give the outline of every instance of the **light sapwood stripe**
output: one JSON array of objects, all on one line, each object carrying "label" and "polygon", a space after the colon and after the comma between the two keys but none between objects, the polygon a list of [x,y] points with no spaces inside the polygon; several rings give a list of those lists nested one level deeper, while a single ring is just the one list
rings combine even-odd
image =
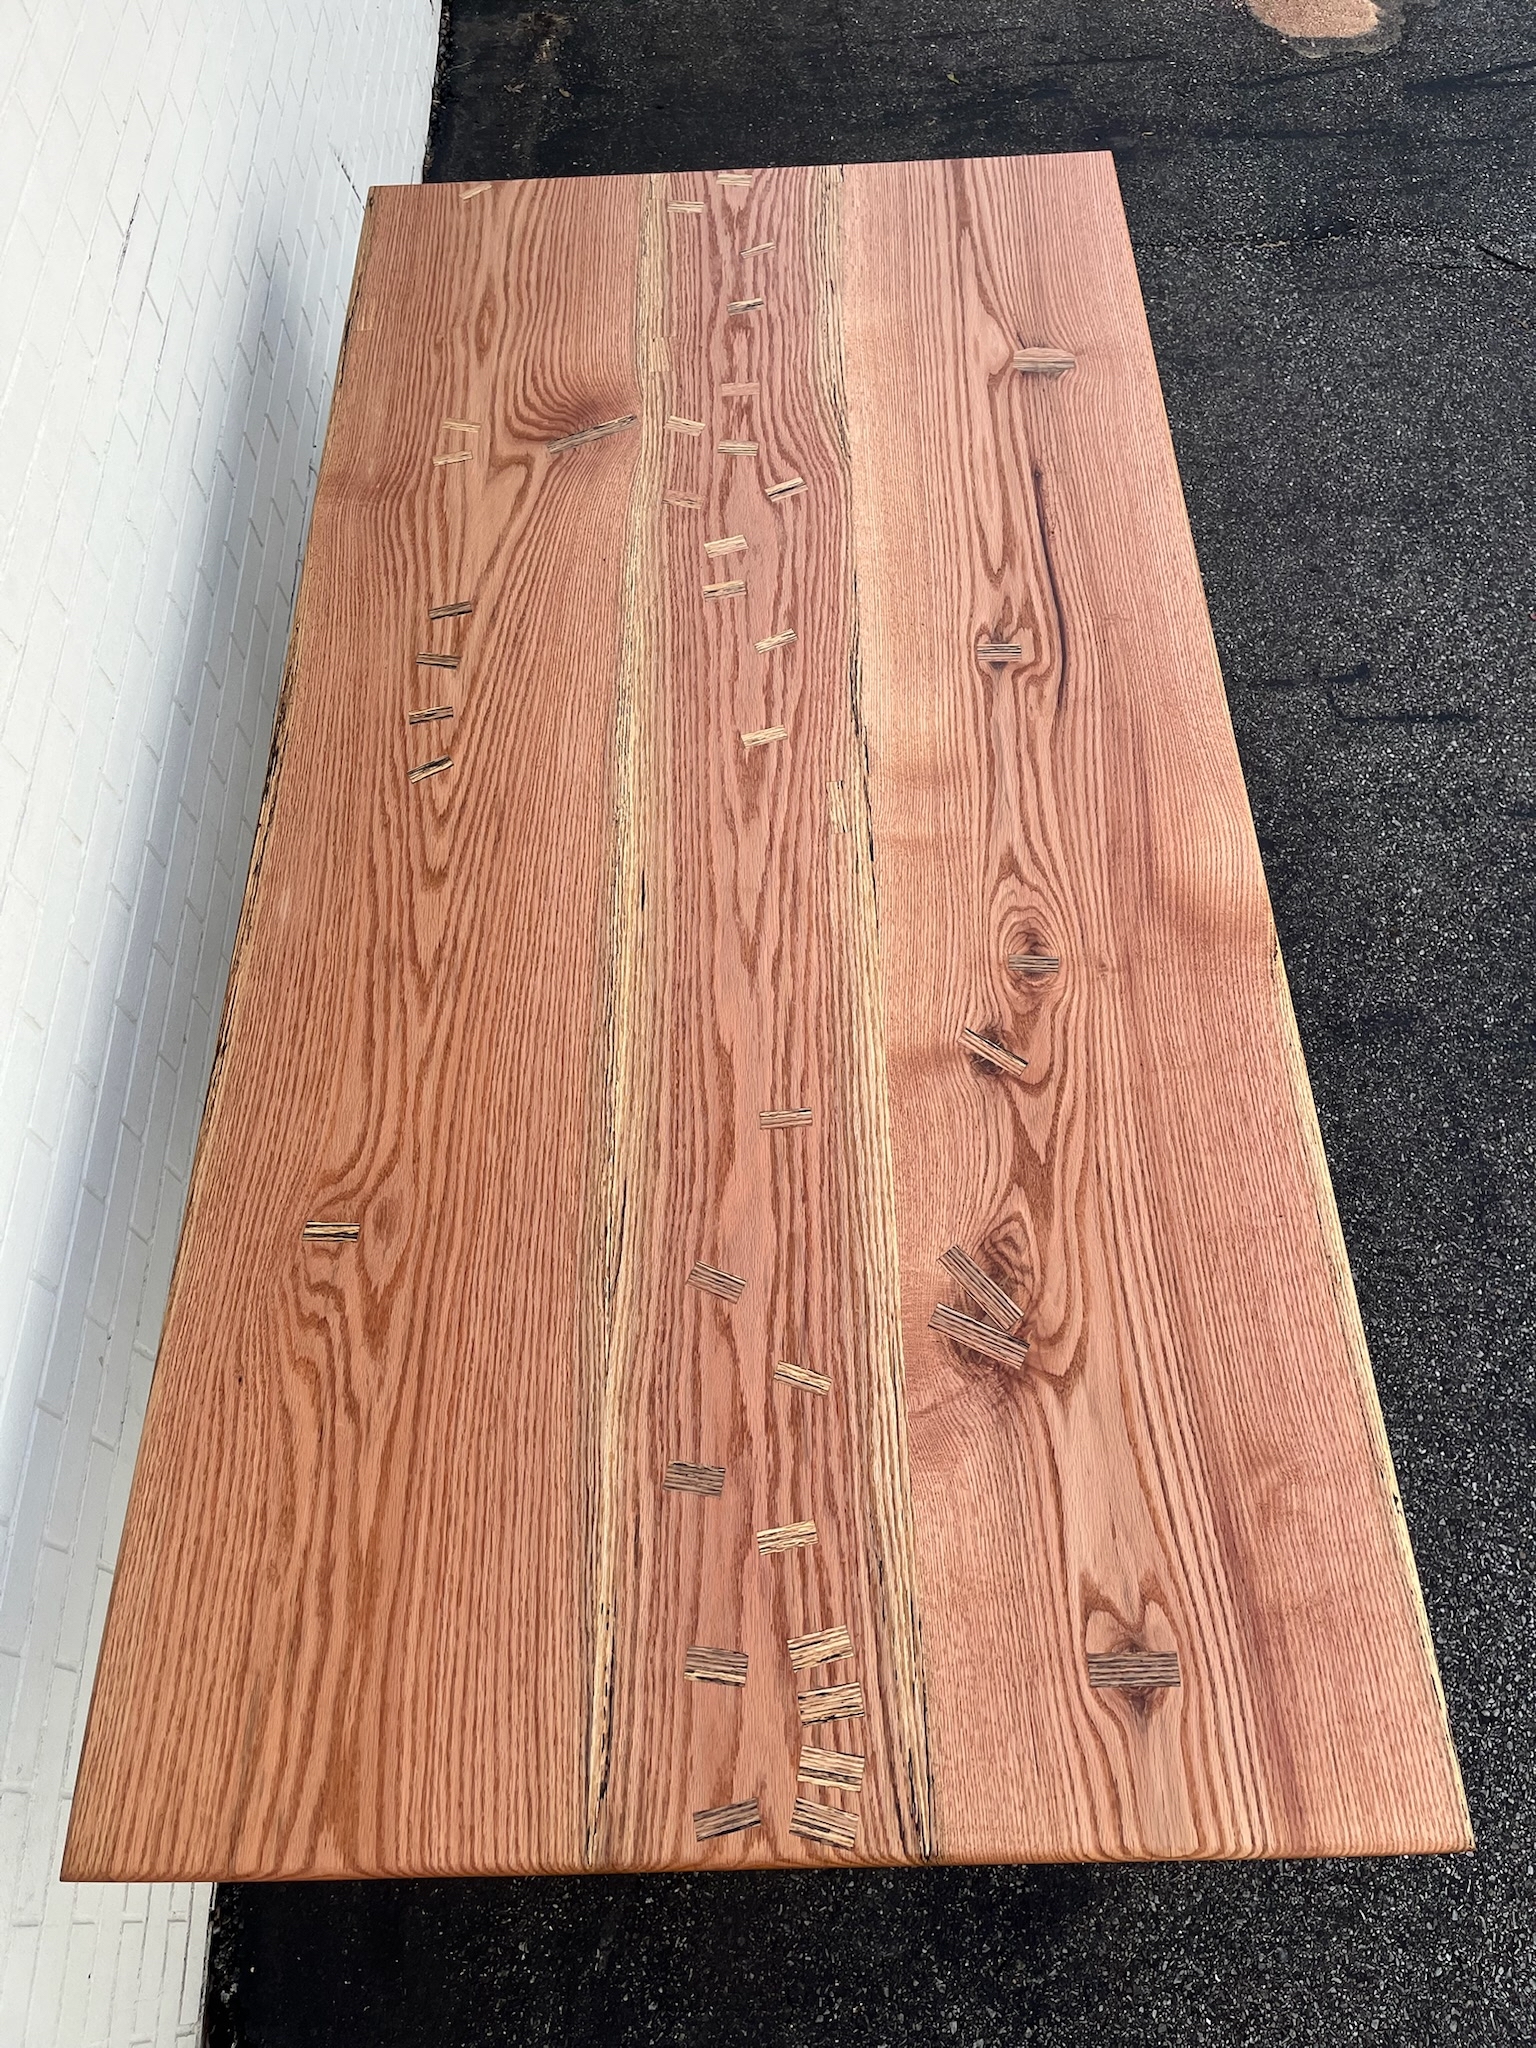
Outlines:
[{"label": "light sapwood stripe", "polygon": [[758,1120],[760,1128],[772,1130],[807,1126],[813,1122],[813,1111],[809,1108],[783,1108],[761,1111]]},{"label": "light sapwood stripe", "polygon": [[414,726],[440,721],[454,716],[453,706],[439,705],[408,713],[407,725]]},{"label": "light sapwood stripe", "polygon": [[474,609],[473,601],[459,601],[452,603],[429,608],[428,615],[429,620],[438,620],[471,615]]},{"label": "light sapwood stripe", "polygon": [[1024,1340],[1003,1335],[991,1326],[954,1309],[945,1303],[934,1307],[928,1328],[942,1333],[967,1349],[1000,1363],[1022,1368],[1029,1363],[1029,1344]]},{"label": "light sapwood stripe", "polygon": [[795,629],[786,629],[755,642],[756,651],[765,653],[793,643],[796,639]]},{"label": "light sapwood stripe", "polygon": [[739,1688],[745,1685],[748,1673],[748,1655],[743,1651],[712,1646],[694,1645],[688,1649],[685,1660],[685,1677],[692,1682],[713,1683]]},{"label": "light sapwood stripe", "polygon": [[633,1391],[653,1362],[642,1354],[649,1274],[629,1225],[657,1206],[660,1166],[646,1107],[658,1058],[654,1034],[656,998],[646,946],[646,878],[661,858],[656,683],[664,662],[665,626],[653,593],[660,495],[671,445],[664,436],[671,371],[665,337],[667,232],[664,177],[641,182],[635,236],[633,349],[637,360],[641,425],[627,510],[616,608],[620,636],[613,715],[612,846],[604,949],[596,976],[588,1089],[598,1108],[592,1122],[588,1200],[583,1214],[578,1358],[589,1401],[586,1434],[593,1449],[586,1491],[592,1507],[587,1562],[591,1622],[582,1864],[588,1869],[611,1863],[624,1841],[622,1818],[615,1820],[614,1713],[623,1711],[616,1617],[632,1590],[626,1572],[642,1507],[639,1479],[643,1458],[657,1452],[634,1447]]},{"label": "light sapwood stripe", "polygon": [[756,1533],[756,1542],[759,1552],[764,1555],[776,1555],[817,1543],[817,1533],[814,1521],[808,1521],[760,1529]]},{"label": "light sapwood stripe", "polygon": [[844,782],[840,780],[830,780],[827,785],[829,817],[835,829],[846,834],[851,828]]},{"label": "light sapwood stripe", "polygon": [[357,1242],[360,1236],[360,1226],[354,1223],[311,1221],[304,1224],[301,1235],[304,1240],[315,1242]]},{"label": "light sapwood stripe", "polygon": [[792,1834],[830,1846],[847,1849],[854,1846],[858,1831],[858,1814],[797,1796],[793,1805],[790,1824]]},{"label": "light sapwood stripe", "polygon": [[754,1798],[724,1806],[697,1811],[693,1815],[695,1839],[700,1842],[716,1839],[759,1826],[762,1818],[758,1800]]},{"label": "light sapwood stripe", "polygon": [[688,1276],[687,1285],[733,1303],[740,1299],[746,1285],[745,1278],[700,1264],[695,1264]]},{"label": "light sapwood stripe", "polygon": [[866,1710],[862,1685],[858,1681],[808,1690],[797,1695],[797,1708],[803,1725],[818,1725],[838,1720],[863,1718]]},{"label": "light sapwood stripe", "polygon": [[853,1656],[853,1643],[848,1629],[840,1625],[813,1633],[789,1638],[787,1644],[789,1659],[793,1670],[802,1671],[823,1663],[835,1661]]},{"label": "light sapwood stripe", "polygon": [[1090,1686],[1096,1688],[1169,1688],[1181,1685],[1180,1659],[1177,1652],[1122,1651],[1111,1653],[1088,1653],[1086,1660]]},{"label": "light sapwood stripe", "polygon": [[1000,1286],[990,1278],[960,1246],[951,1246],[941,1256],[940,1263],[962,1286],[979,1308],[1006,1334],[1014,1333],[1024,1320],[1024,1312]]},{"label": "light sapwood stripe", "polygon": [[1003,1045],[967,1027],[960,1032],[960,1042],[973,1056],[1005,1072],[1023,1076],[1028,1070],[1028,1062]]},{"label": "light sapwood stripe", "polygon": [[575,431],[546,443],[546,452],[552,455],[585,445],[628,430],[637,424],[637,415],[628,414]]},{"label": "light sapwood stripe", "polygon": [[744,747],[750,749],[769,745],[788,738],[787,730],[781,726],[774,726],[741,733],[741,742]]},{"label": "light sapwood stripe", "polygon": [[811,1368],[788,1361],[780,1361],[775,1364],[773,1376],[777,1380],[801,1390],[823,1395],[830,1392],[832,1383],[829,1377]]},{"label": "light sapwood stripe", "polygon": [[674,1460],[667,1465],[664,1477],[665,1490],[685,1492],[703,1496],[717,1497],[722,1493],[725,1477],[725,1468],[720,1466],[705,1466]]},{"label": "light sapwood stripe", "polygon": [[1076,359],[1070,352],[1044,347],[1020,348],[1014,355],[1014,368],[1021,372],[1049,377],[1059,376],[1075,367]]},{"label": "light sapwood stripe", "polygon": [[808,1743],[801,1746],[797,1774],[799,1781],[847,1790],[859,1790],[865,1774],[866,1760],[862,1754],[830,1750]]},{"label": "light sapwood stripe", "polygon": [[452,757],[441,756],[413,767],[408,771],[407,781],[414,784],[436,776],[452,768],[453,764]]}]

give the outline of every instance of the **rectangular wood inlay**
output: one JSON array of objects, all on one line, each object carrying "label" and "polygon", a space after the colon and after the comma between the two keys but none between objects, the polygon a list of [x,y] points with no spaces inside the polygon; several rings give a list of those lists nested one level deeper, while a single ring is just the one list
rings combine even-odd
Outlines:
[{"label": "rectangular wood inlay", "polygon": [[707,1466],[672,1460],[666,1467],[664,1478],[664,1489],[718,1498],[723,1490],[726,1469],[722,1466]]},{"label": "rectangular wood inlay", "polygon": [[929,1328],[942,1333],[964,1347],[1003,1364],[1023,1367],[1029,1363],[1029,1345],[1027,1341],[1006,1336],[990,1325],[954,1309],[946,1304],[938,1304],[929,1319]]},{"label": "rectangular wood inlay", "polygon": [[1024,1320],[1023,1312],[1007,1293],[990,1278],[960,1246],[952,1246],[941,1255],[940,1262],[957,1280],[984,1314],[1006,1334],[1016,1331]]},{"label": "rectangular wood inlay", "polygon": [[754,1798],[720,1807],[696,1812],[692,1815],[696,1841],[704,1842],[756,1827],[761,1824],[761,1814],[758,1799]]},{"label": "rectangular wood inlay", "polygon": [[764,1129],[782,1129],[806,1126],[813,1122],[813,1110],[806,1108],[786,1108],[766,1110],[759,1114],[759,1126]]},{"label": "rectangular wood inlay", "polygon": [[691,1681],[740,1687],[745,1685],[748,1672],[748,1654],[742,1651],[694,1644],[687,1652],[685,1660],[685,1677]]},{"label": "rectangular wood inlay", "polygon": [[847,1790],[858,1790],[863,1783],[866,1761],[863,1755],[825,1749],[813,1744],[802,1744],[796,1773],[799,1781]]},{"label": "rectangular wood inlay", "polygon": [[814,1633],[788,1639],[787,1648],[792,1669],[799,1671],[811,1668],[819,1664],[849,1657],[853,1654],[852,1640],[847,1628],[840,1625]]},{"label": "rectangular wood inlay", "polygon": [[970,1053],[979,1059],[1006,1072],[1024,1076],[1028,1070],[1028,1062],[991,1038],[968,1028],[960,1032],[960,1041]]},{"label": "rectangular wood inlay", "polygon": [[816,1526],[812,1520],[798,1523],[761,1529],[755,1534],[758,1551],[765,1555],[780,1553],[814,1544],[817,1540]]},{"label": "rectangular wood inlay", "polygon": [[861,1683],[853,1682],[814,1689],[798,1694],[797,1704],[801,1722],[806,1725],[815,1725],[842,1719],[863,1718],[865,1711],[864,1695]]},{"label": "rectangular wood inlay", "polygon": [[1089,1653],[1086,1660],[1090,1685],[1095,1688],[1166,1688],[1179,1686],[1181,1682],[1179,1655],[1175,1652],[1124,1651],[1112,1653]]},{"label": "rectangular wood inlay", "polygon": [[825,1395],[830,1392],[832,1383],[829,1377],[809,1367],[788,1361],[778,1361],[774,1367],[774,1378],[790,1386],[820,1395]]},{"label": "rectangular wood inlay", "polygon": [[687,1285],[731,1302],[739,1300],[745,1288],[746,1282],[744,1277],[731,1274],[700,1264],[695,1264],[688,1276]]},{"label": "rectangular wood inlay", "polygon": [[856,1840],[858,1829],[858,1814],[797,1796],[793,1805],[790,1826],[791,1833],[835,1847],[851,1848]]}]

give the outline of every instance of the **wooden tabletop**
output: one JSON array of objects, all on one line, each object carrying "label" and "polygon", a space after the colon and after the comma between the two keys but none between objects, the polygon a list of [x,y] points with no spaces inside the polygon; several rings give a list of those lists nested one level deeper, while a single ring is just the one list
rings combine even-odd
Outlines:
[{"label": "wooden tabletop", "polygon": [[1083,156],[392,189],[371,197],[251,876],[72,1814],[65,1876],[120,1880],[1377,1852],[1465,1846],[1469,1826],[1220,681],[1110,159]]}]

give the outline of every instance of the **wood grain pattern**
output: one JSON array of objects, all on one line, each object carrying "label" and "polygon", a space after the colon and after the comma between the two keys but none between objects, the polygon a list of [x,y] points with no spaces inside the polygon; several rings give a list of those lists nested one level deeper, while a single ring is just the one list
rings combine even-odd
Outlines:
[{"label": "wood grain pattern", "polygon": [[1054,158],[389,190],[371,197],[245,907],[71,1818],[66,1875],[138,1880],[1431,1849],[1467,1841],[1466,1815],[1228,724],[1109,159]]}]

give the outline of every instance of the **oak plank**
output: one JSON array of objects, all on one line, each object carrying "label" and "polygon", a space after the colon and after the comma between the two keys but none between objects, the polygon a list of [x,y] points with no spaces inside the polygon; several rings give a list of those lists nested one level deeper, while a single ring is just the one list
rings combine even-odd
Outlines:
[{"label": "oak plank", "polygon": [[[267,799],[106,1634],[65,1865],[76,1878],[129,1870],[219,1877],[570,1868],[581,1861],[592,1640],[587,1521],[593,1397],[579,1338],[593,1279],[584,1240],[612,873],[614,636],[637,436],[623,433],[550,457],[548,441],[636,407],[630,340],[639,186],[621,179],[585,193],[567,185],[492,186],[469,208],[449,189],[375,193],[323,465]],[[434,750],[408,728],[421,646],[456,651],[454,773],[411,787],[409,765]],[[315,1214],[358,1219],[356,1246],[301,1244],[301,1224]],[[448,417],[481,423],[468,464],[436,466]],[[474,615],[429,623],[428,608],[469,595]]]},{"label": "oak plank", "polygon": [[[1329,1853],[1463,1846],[1468,1830],[1431,1651],[1278,965],[1278,951],[1109,157],[852,167],[846,173],[846,328],[860,634],[887,1009],[915,1511],[940,1852],[958,1858]],[[1028,1365],[999,1367],[930,1331],[933,1259],[953,1243],[988,1247],[988,1268],[1028,1309]],[[1183,1684],[1151,1694],[1089,1688],[1086,1657],[1133,1649],[1179,1653]],[[966,1029],[1017,1047],[1028,1072],[993,1072],[950,1050]],[[1021,346],[1071,354],[1056,377],[1017,374]],[[1048,980],[1020,980],[1007,963],[1019,954],[1061,956]]]},{"label": "oak plank", "polygon": [[[752,1866],[924,1860],[1284,1854],[1458,1846],[1466,1816],[1217,669],[1109,159],[736,171],[380,192],[371,198],[251,878],[77,1787],[65,1874],[124,1880]],[[858,1794],[854,1810],[807,1801],[802,1782]]]}]

